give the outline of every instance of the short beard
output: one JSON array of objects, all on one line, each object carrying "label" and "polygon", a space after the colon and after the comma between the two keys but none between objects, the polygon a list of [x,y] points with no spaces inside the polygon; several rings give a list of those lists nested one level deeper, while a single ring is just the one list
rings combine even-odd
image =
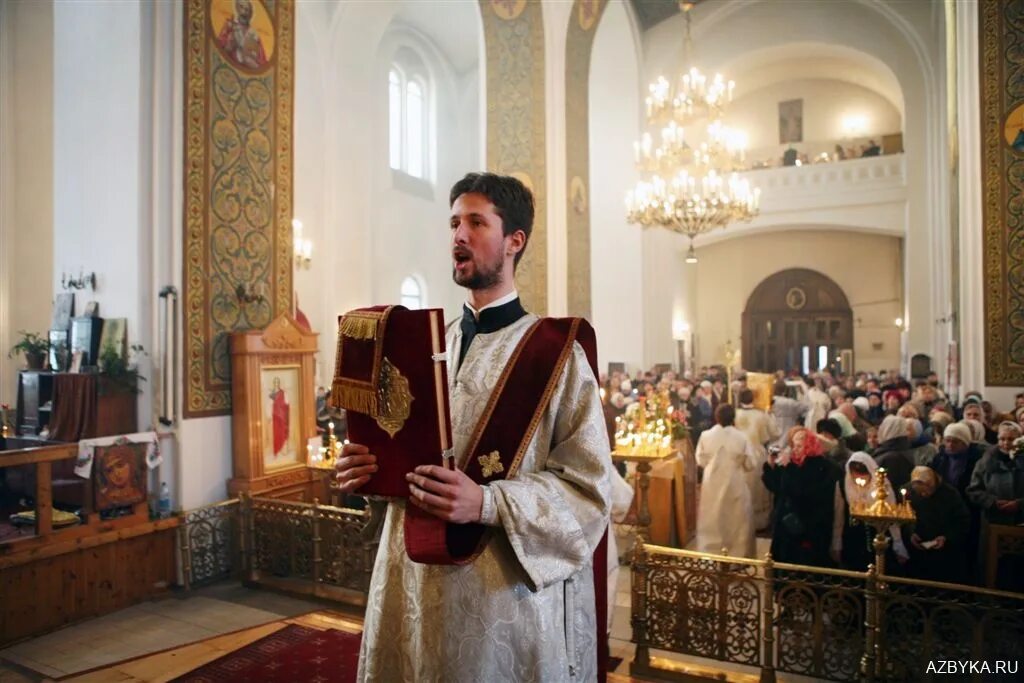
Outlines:
[{"label": "short beard", "polygon": [[475,268],[473,274],[469,275],[462,275],[453,267],[452,274],[453,281],[458,285],[471,290],[486,290],[496,286],[503,282],[503,270],[504,262],[500,257],[491,264],[489,268],[485,265]]}]

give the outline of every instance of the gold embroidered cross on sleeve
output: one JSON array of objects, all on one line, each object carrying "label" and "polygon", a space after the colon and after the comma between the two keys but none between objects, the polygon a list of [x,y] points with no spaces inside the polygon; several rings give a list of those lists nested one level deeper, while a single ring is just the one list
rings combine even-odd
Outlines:
[{"label": "gold embroidered cross on sleeve", "polygon": [[491,453],[479,457],[478,460],[482,468],[482,475],[487,478],[504,471],[504,467],[500,460],[500,456],[498,451],[492,451]]}]

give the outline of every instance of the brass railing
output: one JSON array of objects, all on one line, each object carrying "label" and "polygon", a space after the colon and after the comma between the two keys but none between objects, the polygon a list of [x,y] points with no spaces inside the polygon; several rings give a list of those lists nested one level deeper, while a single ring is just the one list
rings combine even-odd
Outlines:
[{"label": "brass railing", "polygon": [[1024,657],[1024,595],[878,575],[874,571],[860,572],[816,568],[759,560],[712,555],[645,544],[635,548],[632,578],[632,627],[636,653],[630,669],[633,675],[667,679],[682,678],[677,668],[650,654],[653,649],[758,668],[762,682],[774,682],[776,670],[826,680],[844,681],[873,680],[911,681],[929,679],[939,663],[951,660],[988,662],[993,673],[998,662],[1019,663]]},{"label": "brass railing", "polygon": [[182,567],[183,586],[188,589],[229,578],[240,577],[242,537],[239,512],[240,506],[238,498],[226,501],[181,513],[178,535]]},{"label": "brass railing", "polygon": [[376,551],[376,541],[363,539],[369,516],[365,511],[323,505],[244,496],[181,514],[179,537],[185,589],[233,577],[251,584],[269,586],[288,592],[316,596],[364,606]]}]

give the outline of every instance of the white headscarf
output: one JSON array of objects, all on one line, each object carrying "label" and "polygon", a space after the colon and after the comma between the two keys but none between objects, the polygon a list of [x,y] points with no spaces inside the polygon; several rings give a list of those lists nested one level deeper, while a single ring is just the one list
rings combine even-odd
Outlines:
[{"label": "white headscarf", "polygon": [[841,437],[846,438],[857,434],[857,430],[853,426],[849,419],[845,414],[838,410],[833,410],[828,414],[828,418],[835,420],[841,427]]},{"label": "white headscarf", "polygon": [[[874,490],[875,477],[877,476],[878,465],[871,456],[864,452],[857,452],[852,454],[846,465],[845,489],[848,506],[852,506],[855,501],[861,503],[870,503],[875,502],[871,495]],[[902,541],[899,524],[893,524],[889,530],[894,552],[901,557],[907,557],[907,551]],[[850,470],[851,462],[857,462],[865,466],[871,474],[871,480],[863,487],[856,485],[855,477]],[[885,484],[887,501],[892,504],[897,503],[891,482],[887,479]]]},{"label": "white headscarf", "polygon": [[[852,454],[845,466],[846,474],[844,485],[848,504],[852,506],[855,501],[861,503],[870,503],[874,500],[871,495],[874,489],[874,479],[878,470],[878,466],[872,456],[864,452],[860,451]],[[870,474],[871,480],[864,486],[857,486],[856,477],[850,470],[850,466],[853,461],[865,466]],[[894,505],[896,500],[891,483],[887,479],[886,484],[887,500]]]},{"label": "white headscarf", "polygon": [[961,421],[967,425],[971,433],[972,439],[975,442],[985,442],[985,427],[981,422],[971,419],[965,419]]},{"label": "white headscarf", "polygon": [[882,444],[893,439],[909,435],[908,425],[906,419],[895,415],[888,415],[882,422],[878,430],[878,435],[879,443]]}]

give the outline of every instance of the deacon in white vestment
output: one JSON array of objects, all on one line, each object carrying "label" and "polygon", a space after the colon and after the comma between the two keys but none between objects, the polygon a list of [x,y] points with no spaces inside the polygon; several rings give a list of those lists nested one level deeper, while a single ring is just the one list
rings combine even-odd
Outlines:
[{"label": "deacon in white vestment", "polygon": [[826,418],[828,414],[832,409],[832,400],[829,396],[821,387],[819,379],[815,379],[813,384],[806,393],[804,399],[807,405],[804,426],[815,434],[818,421]]},{"label": "deacon in white vestment", "polygon": [[[512,284],[514,265],[526,244],[533,215],[532,197],[517,179],[489,174],[469,174],[451,191],[454,280],[471,291],[461,324],[450,324],[446,335],[450,400],[456,472],[433,466],[419,468],[409,477],[411,498],[389,500],[368,596],[358,675],[359,681],[442,681],[447,682],[592,681],[597,679],[597,633],[606,630],[596,622],[592,557],[609,523],[613,464],[596,380],[581,345],[576,342],[514,478],[478,485],[462,471],[474,429],[518,343],[537,317],[523,312]],[[478,522],[491,527],[490,541],[469,565],[430,565],[411,562],[404,546],[403,522],[407,504],[413,504],[450,523]],[[337,478],[343,491],[357,489],[375,470],[375,459],[364,447],[349,444],[338,461]],[[528,217],[521,205],[528,200]]]},{"label": "deacon in white vestment", "polygon": [[773,416],[753,406],[753,392],[749,389],[745,389],[739,395],[740,407],[736,413],[736,428],[745,433],[752,445],[755,455],[755,463],[753,469],[746,474],[746,480],[751,492],[751,500],[755,530],[767,529],[771,524],[772,496],[761,480],[761,470],[767,459],[766,445],[780,438],[780,430]]},{"label": "deacon in white vestment", "polygon": [[701,434],[695,454],[697,464],[704,468],[697,518],[696,546],[698,551],[718,554],[725,550],[730,556],[754,558],[755,553],[755,540],[750,488],[746,480],[749,473],[754,470],[757,457],[749,438],[734,426],[735,410],[730,404],[722,404],[715,411],[716,426]]}]

